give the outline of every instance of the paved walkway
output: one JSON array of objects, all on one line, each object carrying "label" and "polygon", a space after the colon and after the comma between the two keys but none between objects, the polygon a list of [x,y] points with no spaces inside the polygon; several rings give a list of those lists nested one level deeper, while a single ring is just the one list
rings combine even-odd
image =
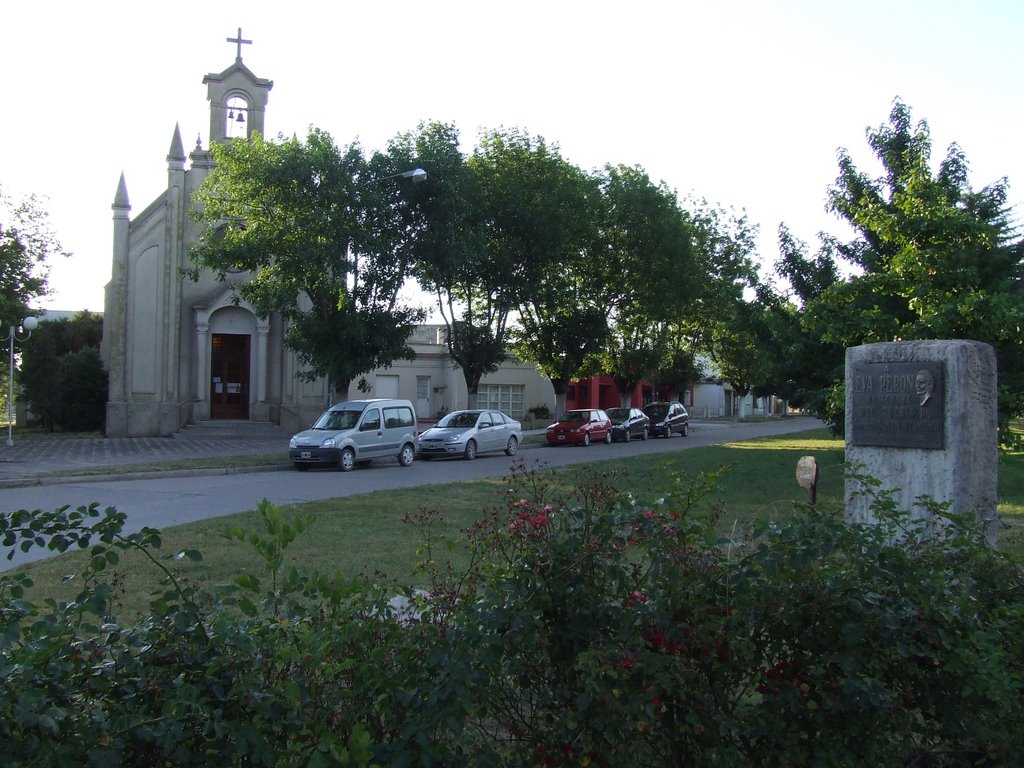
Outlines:
[{"label": "paved walkway", "polygon": [[10,487],[47,478],[53,473],[64,470],[152,464],[194,458],[223,456],[264,455],[279,454],[286,462],[288,443],[279,437],[225,438],[140,437],[132,438],[32,437],[15,440],[13,447],[0,443],[0,487]]}]

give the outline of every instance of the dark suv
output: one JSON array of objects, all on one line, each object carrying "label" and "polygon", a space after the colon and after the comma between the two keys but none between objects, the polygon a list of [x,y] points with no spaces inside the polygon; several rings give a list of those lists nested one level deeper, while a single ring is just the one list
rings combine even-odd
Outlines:
[{"label": "dark suv", "polygon": [[650,435],[657,436],[671,437],[673,433],[678,433],[685,437],[688,433],[688,414],[684,406],[678,402],[654,402],[644,406],[643,411],[650,420]]}]

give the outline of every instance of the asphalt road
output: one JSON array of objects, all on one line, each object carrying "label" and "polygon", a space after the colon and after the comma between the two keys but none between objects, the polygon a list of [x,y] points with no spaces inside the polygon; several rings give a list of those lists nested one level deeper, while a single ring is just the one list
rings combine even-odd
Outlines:
[{"label": "asphalt road", "polygon": [[[416,461],[408,468],[399,467],[394,460],[377,460],[371,466],[344,473],[332,470],[249,472],[211,475],[199,472],[190,476],[65,482],[54,485],[0,489],[0,510],[35,509],[51,510],[67,504],[74,506],[98,502],[101,507],[113,506],[128,513],[126,532],[135,532],[146,526],[161,529],[205,519],[254,509],[263,498],[279,505],[347,496],[392,488],[404,488],[500,476],[508,472],[511,460],[503,454],[480,456],[474,461],[454,460]],[[757,423],[702,423],[692,425],[689,436],[584,447],[568,446],[524,446],[518,456],[528,462],[554,467],[632,456],[650,456],[653,462],[659,454],[775,434],[796,432],[821,427],[821,422],[813,418],[801,417]],[[51,555],[43,549],[34,549],[28,553],[17,553],[12,561],[0,557],[0,571]]]}]

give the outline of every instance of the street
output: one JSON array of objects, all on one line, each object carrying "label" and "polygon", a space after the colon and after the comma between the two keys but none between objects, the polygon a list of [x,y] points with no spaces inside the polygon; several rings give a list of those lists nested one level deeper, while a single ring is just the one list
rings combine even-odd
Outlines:
[{"label": "street", "polygon": [[[254,472],[167,478],[78,482],[0,490],[2,510],[33,509],[51,510],[67,504],[77,507],[97,501],[102,509],[111,505],[128,514],[126,532],[131,533],[146,527],[164,529],[189,522],[251,510],[264,498],[278,505],[340,497],[393,488],[403,488],[500,476],[509,471],[511,460],[503,454],[482,456],[471,462],[462,460],[416,461],[408,468],[399,467],[393,460],[375,461],[371,466],[346,473],[330,470]],[[822,422],[805,416],[783,420],[753,423],[694,423],[688,436],[578,447],[572,446],[525,446],[518,455],[530,465],[535,461],[554,467],[632,456],[649,456],[655,459],[659,454],[763,436],[803,431],[820,427]],[[52,555],[43,549],[34,549],[26,554],[18,552],[12,561],[0,559],[0,571]]]}]

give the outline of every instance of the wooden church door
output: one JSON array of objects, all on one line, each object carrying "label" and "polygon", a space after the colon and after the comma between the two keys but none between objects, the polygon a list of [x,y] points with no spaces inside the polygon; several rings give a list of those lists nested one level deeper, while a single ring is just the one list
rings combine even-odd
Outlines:
[{"label": "wooden church door", "polygon": [[212,338],[211,366],[210,413],[211,419],[249,419],[249,411],[250,335],[214,334]]}]

